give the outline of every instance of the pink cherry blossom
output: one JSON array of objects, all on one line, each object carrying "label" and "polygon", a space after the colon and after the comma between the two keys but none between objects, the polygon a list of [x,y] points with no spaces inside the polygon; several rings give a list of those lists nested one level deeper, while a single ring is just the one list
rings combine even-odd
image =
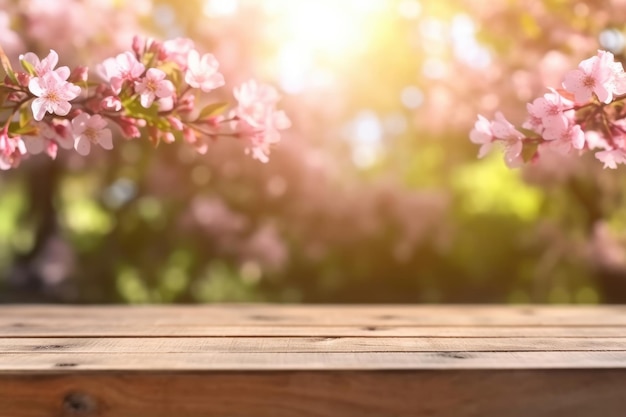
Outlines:
[{"label": "pink cherry blossom", "polygon": [[481,145],[478,154],[478,158],[482,158],[489,153],[493,146],[494,136],[491,127],[491,122],[482,115],[478,115],[478,119],[475,124],[474,127],[470,133],[470,141],[475,144]]},{"label": "pink cherry blossom", "polygon": [[84,156],[89,154],[91,148],[91,144],[98,144],[103,148],[109,150],[113,148],[111,129],[106,128],[107,122],[98,114],[91,116],[86,113],[81,113],[72,120],[73,135],[75,140],[74,147],[79,154]]},{"label": "pink cherry blossom", "polygon": [[580,125],[576,124],[570,124],[567,129],[561,137],[561,139],[570,142],[573,148],[578,150],[582,150],[585,145],[585,135]]},{"label": "pink cherry blossom", "polygon": [[36,76],[40,77],[49,72],[55,71],[62,80],[67,80],[70,74],[70,70],[66,65],[55,70],[55,67],[58,63],[59,58],[57,52],[51,49],[47,57],[40,60],[38,56],[31,52],[25,54],[20,56],[20,60],[29,63],[34,68]]},{"label": "pink cherry blossom", "polygon": [[20,136],[15,136],[9,137],[7,127],[5,127],[0,133],[0,170],[7,170],[18,166],[23,155],[27,153],[26,148],[22,139]]},{"label": "pink cherry blossom", "polygon": [[235,122],[235,129],[240,136],[248,141],[248,145],[246,148],[246,153],[251,153],[254,158],[266,164],[269,160],[270,147],[280,141],[280,134],[279,130],[290,128],[291,122],[283,111],[270,111],[264,114],[264,118],[258,118],[244,117]]},{"label": "pink cherry blossom", "polygon": [[246,149],[254,158],[267,163],[270,146],[280,140],[279,130],[290,128],[291,122],[284,112],[275,110],[275,106],[280,96],[273,87],[249,81],[234,89],[234,94],[238,102],[238,106],[233,113],[234,118],[233,127],[240,137],[247,139],[250,145]]},{"label": "pink cherry blossom", "polygon": [[109,82],[114,93],[119,94],[123,85],[124,81],[136,81],[145,72],[145,66],[137,60],[136,56],[129,51],[123,53],[118,55],[114,58],[109,58],[102,62],[97,68],[100,75],[105,81]]},{"label": "pink cherry blossom", "polygon": [[106,110],[119,111],[122,109],[122,104],[121,99],[117,96],[107,96],[102,99],[101,104],[100,104],[102,108]]},{"label": "pink cherry blossom", "polygon": [[57,153],[58,145],[65,149],[72,149],[74,141],[62,131],[66,129],[57,129],[57,126],[44,122],[38,122],[34,125],[37,129],[37,135],[24,135],[23,140],[28,153],[33,154],[37,154],[45,152],[53,159],[55,159]]},{"label": "pink cherry blossom", "polygon": [[584,148],[586,141],[585,134],[580,125],[574,123],[570,123],[567,128],[563,131],[559,137],[545,142],[541,146],[562,155],[567,155],[576,150],[581,150]]},{"label": "pink cherry blossom", "polygon": [[538,134],[540,134],[544,131],[543,121],[541,117],[536,115],[537,113],[534,107],[533,103],[527,103],[526,107],[528,115],[527,119],[526,119],[522,125],[523,128],[533,131]]},{"label": "pink cherry blossom", "polygon": [[625,93],[626,89],[625,80],[626,76],[621,65],[614,62],[614,57],[612,53],[604,51],[598,51],[597,55],[582,61],[576,70],[569,71],[565,76],[563,86],[566,90],[574,94],[576,103],[585,103],[591,100],[594,93],[600,102],[607,104],[613,100],[613,96]]},{"label": "pink cherry blossom", "polygon": [[125,138],[130,139],[137,138],[141,137],[140,124],[138,120],[133,118],[121,116],[116,121],[119,127],[120,127]]},{"label": "pink cherry blossom", "polygon": [[604,168],[616,169],[618,164],[626,164],[626,151],[619,149],[615,149],[611,150],[607,150],[598,152],[594,155],[597,159],[604,163]]},{"label": "pink cherry blossom", "polygon": [[530,117],[524,127],[529,128],[542,134],[543,138],[547,140],[553,140],[558,138],[568,127],[574,116],[573,103],[560,95],[553,88],[550,93],[546,93],[543,97],[539,97],[527,105],[527,107]]},{"label": "pink cherry blossom", "polygon": [[80,87],[68,82],[64,81],[56,72],[52,71],[44,74],[43,76],[32,78],[29,83],[29,89],[31,93],[37,97],[31,104],[32,109],[35,120],[40,121],[42,120],[46,112],[53,113],[63,117],[68,114],[71,108],[70,101],[78,97],[81,91]]},{"label": "pink cherry blossom", "polygon": [[234,96],[238,102],[240,108],[244,108],[248,109],[256,106],[273,105],[277,103],[280,97],[275,88],[265,84],[260,84],[254,80],[251,80],[234,89]]},{"label": "pink cherry blossom", "polygon": [[223,75],[217,71],[219,64],[216,58],[211,54],[204,54],[201,58],[197,50],[191,50],[188,55],[187,68],[185,75],[185,80],[192,88],[199,88],[204,92],[208,92],[224,85],[225,83]]},{"label": "pink cherry blossom", "polygon": [[492,123],[491,128],[494,136],[498,139],[506,140],[515,139],[521,139],[525,136],[515,128],[515,126],[508,121],[500,111],[495,114],[495,119]]},{"label": "pink cherry blossom", "polygon": [[179,38],[168,40],[163,43],[163,51],[165,54],[165,59],[176,63],[182,71],[186,70],[188,63],[188,57],[190,53],[195,48],[193,40],[186,38],[179,37]]},{"label": "pink cherry blossom", "polygon": [[519,167],[523,162],[522,155],[523,145],[522,140],[525,136],[520,132],[504,117],[501,112],[496,113],[494,121],[490,121],[481,115],[479,115],[474,127],[470,133],[470,139],[473,143],[481,145],[478,156],[480,158],[484,157],[490,152],[493,147],[494,143],[499,143],[504,146],[504,158],[507,165],[511,168]]},{"label": "pink cherry blossom", "polygon": [[522,155],[523,148],[523,144],[520,138],[514,137],[509,137],[504,143],[504,160],[506,164],[509,168],[518,168],[523,165],[524,161]]},{"label": "pink cherry blossom", "polygon": [[165,79],[166,75],[163,71],[155,68],[150,68],[146,73],[145,77],[135,83],[135,90],[140,96],[141,105],[146,108],[150,107],[156,98],[167,98],[173,95],[175,91],[174,86],[171,81]]},{"label": "pink cherry blossom", "polygon": [[584,132],[585,138],[585,143],[589,149],[594,149],[611,150],[612,148],[602,133],[592,130]]},{"label": "pink cherry blossom", "polygon": [[255,81],[251,80],[234,89],[234,95],[238,102],[238,106],[235,110],[234,115],[240,120],[244,121],[252,127],[258,126],[259,127],[265,126],[271,118],[271,114],[274,112],[275,106],[279,98],[277,91],[272,87],[267,85],[259,84]]}]

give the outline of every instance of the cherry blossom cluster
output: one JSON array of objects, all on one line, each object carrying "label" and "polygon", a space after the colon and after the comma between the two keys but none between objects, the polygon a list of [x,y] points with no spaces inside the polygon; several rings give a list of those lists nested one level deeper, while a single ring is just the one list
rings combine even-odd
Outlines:
[{"label": "cherry blossom cluster", "polygon": [[481,146],[478,155],[481,159],[497,144],[503,145],[505,163],[512,168],[518,167],[526,162],[535,161],[549,152],[556,152],[562,154],[579,154],[586,151],[593,151],[596,158],[604,163],[604,167],[615,169],[617,165],[626,163],[626,74],[621,63],[615,61],[612,53],[599,50],[597,55],[582,61],[577,68],[566,73],[560,89],[549,88],[549,92],[527,104],[528,117],[519,129],[512,124],[499,112],[495,114],[495,118],[491,121],[480,115],[470,135],[470,141]]},{"label": "cherry blossom cluster", "polygon": [[[114,136],[129,139],[147,138],[156,145],[161,142],[185,141],[201,153],[206,153],[210,142],[223,136],[241,139],[247,151],[256,159],[267,162],[271,145],[280,140],[280,131],[289,127],[291,123],[284,112],[275,108],[280,96],[274,88],[251,80],[233,90],[237,105],[228,110],[228,103],[207,102],[206,95],[226,83],[213,54],[200,54],[190,39],[180,38],[163,42],[135,36],[132,49],[106,59],[90,74],[89,68],[80,66],[71,70],[66,66],[57,67],[60,58],[53,49],[43,59],[30,52],[20,56],[21,68],[14,71],[6,54],[0,48],[0,59],[6,76],[0,84],[0,169],[6,170],[18,166],[21,160],[30,154],[46,153],[55,159],[59,147],[70,150],[74,149],[79,155],[88,155],[94,145],[110,150],[114,145]],[[94,75],[98,81],[90,80]]]}]

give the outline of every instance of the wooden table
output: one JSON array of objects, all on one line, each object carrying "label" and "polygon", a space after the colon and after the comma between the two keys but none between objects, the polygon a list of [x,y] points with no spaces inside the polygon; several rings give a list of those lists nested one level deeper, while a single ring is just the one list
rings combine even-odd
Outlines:
[{"label": "wooden table", "polygon": [[573,417],[626,416],[626,307],[374,306],[293,306],[235,305],[198,307],[104,307],[0,306],[0,417],[279,417],[283,416],[428,417],[530,417],[553,416]]}]

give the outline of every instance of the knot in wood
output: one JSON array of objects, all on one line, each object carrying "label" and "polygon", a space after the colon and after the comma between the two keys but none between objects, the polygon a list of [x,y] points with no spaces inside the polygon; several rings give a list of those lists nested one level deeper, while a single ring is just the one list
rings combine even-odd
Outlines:
[{"label": "knot in wood", "polygon": [[98,408],[97,401],[89,394],[82,392],[71,392],[66,394],[63,400],[63,417],[90,417],[96,415]]}]

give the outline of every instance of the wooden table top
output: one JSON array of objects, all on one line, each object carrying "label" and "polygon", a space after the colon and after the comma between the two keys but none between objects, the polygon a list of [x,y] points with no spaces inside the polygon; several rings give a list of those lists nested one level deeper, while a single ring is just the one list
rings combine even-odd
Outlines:
[{"label": "wooden table top", "polygon": [[626,368],[626,307],[519,306],[367,306],[251,305],[181,306],[0,306],[0,373],[34,373],[68,371],[231,371],[336,370],[575,369]]}]

